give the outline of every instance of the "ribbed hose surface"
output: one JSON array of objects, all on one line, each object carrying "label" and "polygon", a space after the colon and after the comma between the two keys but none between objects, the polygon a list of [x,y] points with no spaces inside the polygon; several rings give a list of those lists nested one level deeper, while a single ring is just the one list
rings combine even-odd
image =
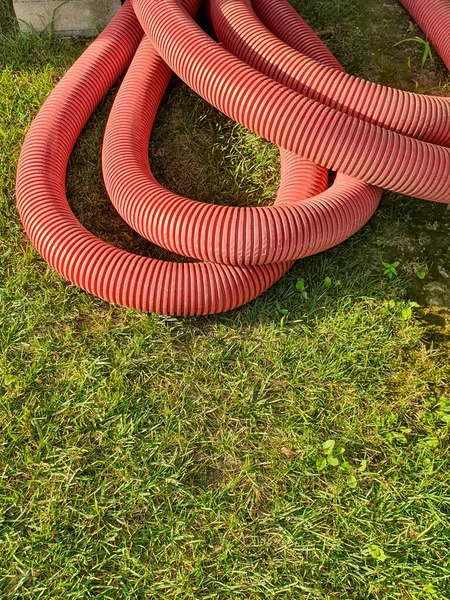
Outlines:
[{"label": "ribbed hose surface", "polygon": [[[251,300],[280,278],[294,260],[326,249],[349,237],[369,219],[378,205],[382,187],[430,200],[450,202],[449,174],[450,160],[450,100],[416,95],[364,82],[346,74],[334,57],[295,11],[281,0],[210,0],[210,11],[221,47],[192,21],[200,0],[132,0],[127,0],[118,15],[68,72],[45,103],[27,135],[19,162],[17,188],[18,211],[32,242],[47,262],[66,278],[86,290],[112,302],[152,312],[183,315],[204,314],[228,310]],[[152,175],[148,159],[148,145],[156,114],[171,75],[172,69],[199,94],[230,117],[281,147],[281,183],[274,206],[265,208],[238,208],[210,205],[179,197],[161,186]],[[65,180],[68,160],[79,134],[101,99],[131,62],[109,118],[104,141],[103,167],[106,186],[117,211],[141,235],[165,248],[205,263],[172,263],[133,255],[108,245],[88,232],[75,218],[65,197]],[[431,38],[447,65],[450,61],[450,3],[445,0],[400,0]],[[335,183],[327,189],[329,168],[338,172]],[[143,37],[137,18],[148,37]]]},{"label": "ribbed hose surface", "polygon": [[[231,264],[263,264],[292,260],[324,250],[347,238],[360,228],[374,212],[380,199],[380,191],[368,187],[362,182],[338,175],[335,184],[327,190],[328,171],[291,153],[282,152],[280,189],[274,206],[266,208],[235,208],[202,203],[179,197],[159,185],[151,173],[148,161],[148,144],[151,130],[170,72],[148,40],[143,40],[117,96],[106,128],[103,156],[103,168],[107,190],[118,212],[140,234],[155,243],[179,254],[202,260]],[[136,99],[132,106],[128,103],[130,96]]]},{"label": "ribbed hose surface", "polygon": [[238,59],[204,33],[175,0],[134,0],[133,6],[144,29],[159,53],[174,71],[195,91],[214,106],[239,123],[278,145],[318,164],[379,187],[416,197],[448,203],[450,199],[448,180],[450,165],[450,149],[421,141],[380,127],[326,106],[281,85]]}]

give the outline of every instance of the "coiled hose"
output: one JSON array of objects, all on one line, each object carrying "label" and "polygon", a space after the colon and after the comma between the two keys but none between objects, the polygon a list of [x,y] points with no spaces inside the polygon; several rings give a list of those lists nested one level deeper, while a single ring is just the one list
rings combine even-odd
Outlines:
[{"label": "coiled hose", "polygon": [[[250,301],[278,280],[296,259],[320,252],[348,238],[366,223],[378,206],[383,188],[438,202],[450,203],[450,99],[418,95],[387,88],[347,75],[334,57],[286,0],[209,0],[208,7],[220,45],[201,30],[193,19],[201,0],[127,0],[115,18],[65,75],[45,103],[31,127],[20,155],[17,178],[18,211],[29,237],[44,259],[70,282],[106,300],[145,311],[179,315],[196,315],[226,311]],[[180,197],[161,186],[153,176],[147,155],[152,126],[173,71],[208,102],[237,122],[280,146],[281,180],[274,206],[263,208],[235,208],[202,203]],[[166,249],[200,262],[176,263],[137,256],[104,243],[85,229],[73,215],[64,192],[68,160],[80,133],[107,91],[122,74],[126,73],[107,123],[102,158],[104,179],[111,201],[124,220],[144,237]],[[400,0],[429,37],[450,68],[450,2],[446,0]],[[328,169],[338,172],[334,183],[328,188]]]}]

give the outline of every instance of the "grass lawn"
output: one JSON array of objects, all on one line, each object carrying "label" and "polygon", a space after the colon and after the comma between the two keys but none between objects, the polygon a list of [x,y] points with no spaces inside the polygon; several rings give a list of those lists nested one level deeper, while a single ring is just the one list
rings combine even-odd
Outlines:
[{"label": "grass lawn", "polygon": [[[180,319],[148,315],[110,305],[67,284],[40,259],[27,240],[17,216],[14,195],[15,166],[24,135],[44,98],[87,43],[17,37],[8,0],[1,0],[0,21],[0,599],[203,599],[440,600],[450,598],[450,561],[449,352],[450,210],[439,206],[386,193],[376,217],[351,240],[323,254],[298,262],[284,279],[256,301],[236,311],[215,317]],[[178,82],[173,83],[162,108],[150,152],[156,176],[173,190],[201,200],[244,205],[268,202],[273,197],[279,177],[277,150],[220,115]],[[445,94],[450,80],[438,57],[420,69],[423,47],[414,42],[392,47],[399,40],[417,35],[395,0],[294,0],[303,13],[351,73],[412,90]],[[146,256],[159,252],[132,232],[112,211],[101,181],[99,148],[113,93],[87,126],[72,159],[68,177],[69,200],[80,220],[105,240]],[[389,280],[382,264],[399,261],[398,275]],[[305,295],[295,288],[299,279],[304,280]]]}]

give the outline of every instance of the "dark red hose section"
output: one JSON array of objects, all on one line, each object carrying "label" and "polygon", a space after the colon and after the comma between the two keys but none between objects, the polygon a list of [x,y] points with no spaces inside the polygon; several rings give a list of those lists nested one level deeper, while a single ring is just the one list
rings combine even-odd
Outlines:
[{"label": "dark red hose section", "polygon": [[[69,281],[106,300],[147,311],[183,315],[215,313],[235,308],[256,297],[283,275],[295,259],[320,252],[348,238],[367,222],[380,202],[381,187],[437,202],[450,202],[450,100],[408,93],[366,82],[346,74],[334,57],[296,12],[283,0],[209,0],[209,9],[220,45],[203,32],[192,19],[201,0],[127,0],[118,15],[61,80],[38,114],[26,138],[19,162],[17,181],[17,201],[21,219],[32,242],[46,261]],[[263,208],[239,208],[202,203],[178,196],[161,186],[153,176],[148,159],[148,147],[155,118],[173,70],[200,95],[230,117],[280,147],[281,181],[274,206]],[[103,171],[108,192],[121,217],[143,236],[168,250],[202,262],[177,263],[136,256],[109,245],[89,233],[74,217],[64,192],[68,160],[80,133],[105,94],[126,71],[107,124],[103,153]],[[445,0],[400,0],[431,38],[447,65],[450,61],[450,4]],[[328,188],[328,168],[338,172],[334,183]]]},{"label": "dark red hose section", "polygon": [[[237,265],[273,263],[292,260],[324,250],[347,238],[360,228],[372,214],[379,202],[380,191],[368,187],[362,182],[338,175],[335,184],[327,190],[328,171],[283,150],[281,156],[281,183],[274,206],[266,208],[240,208],[220,206],[198,202],[177,196],[159,185],[151,173],[148,161],[148,144],[151,130],[170,72],[149,41],[143,40],[118,94],[106,128],[103,157],[103,168],[107,190],[118,212],[141,235],[161,246],[176,253],[196,259]],[[128,103],[130,96],[134,98],[133,104]]]}]

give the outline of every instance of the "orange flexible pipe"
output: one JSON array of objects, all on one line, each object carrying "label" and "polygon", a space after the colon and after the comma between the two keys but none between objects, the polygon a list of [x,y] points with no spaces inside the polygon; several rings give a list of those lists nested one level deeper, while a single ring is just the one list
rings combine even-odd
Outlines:
[{"label": "orange flexible pipe", "polygon": [[[285,273],[294,260],[324,250],[344,240],[365,224],[377,208],[383,188],[439,202],[450,202],[450,99],[413,95],[349,77],[317,36],[284,0],[210,0],[210,12],[220,46],[192,21],[201,1],[197,0],[127,0],[117,16],[67,73],[44,104],[27,135],[18,165],[17,198],[19,213],[29,237],[44,259],[69,281],[106,300],[146,311],[180,315],[193,315],[222,312],[239,306],[259,295]],[[173,70],[199,94],[230,117],[281,147],[281,183],[274,206],[265,208],[239,208],[211,205],[177,196],[157,183],[148,161],[148,146],[154,121]],[[107,91],[123,72],[125,76],[108,120],[103,148],[103,171],[108,192],[117,211],[139,233],[156,244],[200,262],[176,263],[137,256],[106,244],[87,231],[73,215],[64,192],[68,160],[81,131]],[[427,32],[446,63],[450,63],[450,3],[445,0],[400,0]],[[328,188],[328,168],[338,172],[334,183]]]}]

